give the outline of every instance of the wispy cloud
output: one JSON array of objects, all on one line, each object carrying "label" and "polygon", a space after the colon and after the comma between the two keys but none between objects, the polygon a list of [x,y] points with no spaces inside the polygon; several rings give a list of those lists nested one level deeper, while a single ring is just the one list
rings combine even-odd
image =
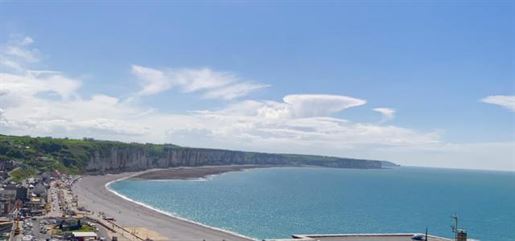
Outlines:
[{"label": "wispy cloud", "polygon": [[208,68],[192,69],[188,68],[178,69],[157,69],[136,65],[132,65],[132,73],[142,81],[140,83],[142,88],[137,94],[141,96],[145,96],[157,94],[173,88],[177,88],[184,93],[200,93],[204,98],[213,99],[221,99],[230,100],[245,96],[254,91],[267,87],[268,85],[243,80],[233,73],[215,71]]},{"label": "wispy cloud", "polygon": [[[154,95],[175,88],[185,93],[196,93],[206,98],[233,99],[230,104],[214,109],[173,114],[118,97],[97,93],[85,97],[81,95],[82,81],[59,71],[34,71],[27,67],[26,59],[3,54],[19,66],[21,71],[0,71],[0,129],[3,134],[80,137],[91,136],[98,138],[143,142],[171,142],[183,145],[263,151],[304,153],[391,159],[404,158],[415,164],[421,149],[439,150],[443,144],[439,132],[417,130],[400,126],[346,120],[342,117],[349,108],[357,108],[366,104],[366,100],[345,95],[303,94],[286,95],[281,100],[254,100],[250,99],[236,100],[257,89],[264,88],[262,84],[242,80],[234,74],[206,69],[157,69],[134,65],[131,70],[141,81],[140,96]],[[512,145],[501,145],[498,156],[504,157],[512,153]],[[384,115],[393,118],[393,108],[375,108]],[[455,152],[466,153],[469,147],[465,146]],[[445,155],[456,158],[449,154],[442,154],[441,160],[449,160]],[[30,45],[32,40],[27,38],[23,44]],[[484,153],[492,149],[485,146]],[[428,163],[431,156],[427,155]]]},{"label": "wispy cloud", "polygon": [[8,68],[12,70],[20,71],[23,70],[25,65],[33,63],[38,62],[40,57],[39,50],[30,46],[35,42],[32,38],[27,36],[11,35],[9,40],[7,43],[0,45],[0,65]]},{"label": "wispy cloud", "polygon": [[[265,119],[289,119],[300,118],[323,117],[328,117],[335,113],[340,112],[346,109],[359,106],[366,104],[366,101],[361,99],[340,95],[312,94],[294,94],[284,96],[282,102],[269,100],[260,101],[252,100],[247,100],[235,103],[224,109],[210,113],[216,113],[226,115],[232,115],[253,116]],[[204,111],[203,113],[208,113],[211,111]]]},{"label": "wispy cloud", "polygon": [[311,94],[304,94],[302,95],[289,95],[284,97],[283,101],[290,106],[293,115],[299,117],[324,116],[341,111],[348,108],[360,106],[366,104],[365,100],[360,99],[347,96],[337,95]]},{"label": "wispy cloud", "polygon": [[381,108],[374,108],[373,110],[382,114],[383,117],[382,122],[385,122],[391,120],[395,117],[395,110],[391,108],[379,107]]},{"label": "wispy cloud", "polygon": [[515,96],[501,95],[496,95],[492,96],[488,96],[480,100],[485,103],[497,105],[507,109],[513,112],[515,112]]},{"label": "wispy cloud", "polygon": [[[370,123],[353,122],[332,116],[336,113],[352,107],[363,105],[366,101],[345,96],[329,95],[299,95],[284,96],[283,102],[269,101],[246,101],[240,102],[218,111],[202,111],[197,117],[210,120],[197,127],[225,139],[241,139],[242,143],[260,146],[273,149],[274,147],[289,148],[297,147],[296,151],[308,147],[336,150],[350,148],[362,145],[377,145],[381,146],[398,145],[415,145],[435,143],[439,142],[439,133],[420,133],[416,131],[399,127],[378,125]],[[212,124],[220,127],[211,129],[207,126]],[[223,125],[223,123],[233,123],[230,125]]]},{"label": "wispy cloud", "polygon": [[230,100],[246,96],[252,92],[264,88],[269,87],[269,85],[255,83],[247,82],[237,83],[228,85],[220,88],[216,88],[208,90],[203,93],[203,97],[209,99],[221,99]]},{"label": "wispy cloud", "polygon": [[[313,94],[294,94],[284,96],[281,101],[269,100],[243,100],[235,101],[221,109],[187,112],[183,114],[171,114],[116,97],[97,93],[85,98],[80,95],[81,80],[69,77],[58,71],[34,71],[23,67],[23,71],[14,73],[0,72],[0,89],[1,129],[15,134],[62,135],[79,137],[93,135],[100,138],[158,142],[174,141],[182,144],[252,149],[274,151],[302,151],[305,147],[322,148],[328,152],[350,148],[357,145],[413,145],[438,142],[440,137],[434,133],[423,133],[400,127],[378,125],[371,123],[350,122],[344,119],[335,117],[336,113],[367,104],[365,99],[341,95]],[[137,95],[144,96],[153,95],[175,88],[185,93],[197,93],[205,98],[234,99],[245,96],[252,91],[266,87],[266,85],[243,80],[233,73],[216,71],[207,68],[197,69],[157,69],[134,65],[131,72],[140,79],[142,85]],[[18,45],[23,46],[32,44],[32,39],[26,38]],[[27,61],[18,57],[12,59],[17,63]],[[49,93],[59,98],[48,98]]]}]

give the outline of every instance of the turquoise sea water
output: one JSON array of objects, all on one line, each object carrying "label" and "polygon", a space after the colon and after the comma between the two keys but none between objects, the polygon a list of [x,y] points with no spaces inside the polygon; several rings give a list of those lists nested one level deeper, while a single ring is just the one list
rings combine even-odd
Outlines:
[{"label": "turquoise sea water", "polygon": [[458,213],[461,218],[460,222],[468,231],[470,237],[485,241],[515,241],[515,173],[402,167],[404,168],[377,170],[364,170],[321,168],[275,168],[247,170],[242,172],[233,172],[211,177],[205,181],[179,180],[154,181],[150,180],[125,180],[111,184],[111,188],[130,198],[179,216],[260,239],[267,238],[287,237],[296,233],[346,233],[369,232],[423,232],[427,226],[430,233],[451,238],[450,226],[452,214]]}]

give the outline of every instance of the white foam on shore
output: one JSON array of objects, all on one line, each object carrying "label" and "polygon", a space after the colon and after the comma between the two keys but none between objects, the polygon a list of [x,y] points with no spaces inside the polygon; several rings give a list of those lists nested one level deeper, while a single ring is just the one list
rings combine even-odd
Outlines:
[{"label": "white foam on shore", "polygon": [[202,177],[198,178],[182,179],[145,179],[145,181],[150,182],[170,182],[185,181],[202,182],[203,182],[211,180],[211,178],[207,177]]},{"label": "white foam on shore", "polygon": [[[156,208],[139,201],[130,198],[116,191],[110,187],[111,184],[128,179],[140,173],[136,174],[130,175],[123,177],[107,182],[104,186],[107,190],[125,200],[134,203],[143,207],[157,212],[176,219],[193,224],[217,231],[223,232],[229,234],[239,237],[251,240],[258,240],[232,231],[216,227],[211,226],[198,222],[178,216],[178,215]],[[202,181],[207,181],[207,179],[203,179]],[[196,181],[200,181],[202,180],[198,180]]]},{"label": "white foam on shore", "polygon": [[[248,172],[258,168],[249,168],[247,169],[233,170],[219,173],[206,175],[202,177],[188,178],[167,179],[145,179],[145,181],[158,182],[170,182],[183,181],[204,182],[212,180],[223,175],[227,175],[231,173],[240,172]],[[137,174],[132,175],[122,178],[118,180],[111,181],[111,183],[131,178],[131,177],[139,175],[139,173]],[[152,169],[148,171],[162,170],[164,169]]]}]

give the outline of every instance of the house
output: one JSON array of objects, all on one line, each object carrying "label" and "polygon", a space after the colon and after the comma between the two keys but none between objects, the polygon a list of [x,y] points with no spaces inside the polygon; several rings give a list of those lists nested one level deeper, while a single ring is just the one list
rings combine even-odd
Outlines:
[{"label": "house", "polygon": [[71,231],[80,229],[82,227],[81,220],[79,219],[71,218],[69,219],[62,219],[59,224],[59,229],[63,230],[64,231]]},{"label": "house", "polygon": [[32,216],[36,216],[43,215],[45,211],[45,205],[46,203],[44,199],[37,197],[32,197],[28,203],[27,204],[29,209]]},{"label": "house", "polygon": [[9,184],[2,190],[0,190],[0,214],[3,216],[7,215],[15,209],[16,193],[16,186],[14,185]]},{"label": "house", "polygon": [[28,191],[27,187],[21,186],[20,186],[16,188],[16,199],[21,201],[24,202],[28,201]]},{"label": "house", "polygon": [[0,160],[0,171],[2,171],[7,172],[13,170],[16,165],[16,164],[14,160],[8,160],[2,159],[4,160]]}]

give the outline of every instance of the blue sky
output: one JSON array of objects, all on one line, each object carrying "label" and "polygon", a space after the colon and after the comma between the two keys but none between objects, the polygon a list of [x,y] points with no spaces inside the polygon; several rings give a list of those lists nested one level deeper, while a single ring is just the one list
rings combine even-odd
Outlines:
[{"label": "blue sky", "polygon": [[[87,136],[128,141],[171,142],[185,145],[263,151],[312,153],[393,160],[410,165],[477,168],[482,169],[515,169],[514,58],[514,4],[507,1],[423,1],[409,3],[404,1],[274,2],[243,1],[239,2],[138,2],[129,4],[92,2],[73,4],[64,1],[42,4],[2,1],[0,5],[0,41],[3,45],[3,59],[18,63],[18,67],[1,66],[5,93],[1,105],[5,124],[0,129],[5,133],[82,137]],[[31,108],[40,110],[45,119],[35,115],[30,126],[20,113]],[[107,105],[103,101],[111,103],[118,114],[105,115],[94,105]],[[21,92],[14,88],[16,80],[32,86],[34,90]],[[51,78],[27,73],[34,70],[57,71]],[[82,105],[91,112],[80,116],[69,110]],[[483,160],[491,152],[496,152],[495,160]],[[116,126],[129,131],[104,131]],[[26,51],[12,53],[15,48]]]}]

